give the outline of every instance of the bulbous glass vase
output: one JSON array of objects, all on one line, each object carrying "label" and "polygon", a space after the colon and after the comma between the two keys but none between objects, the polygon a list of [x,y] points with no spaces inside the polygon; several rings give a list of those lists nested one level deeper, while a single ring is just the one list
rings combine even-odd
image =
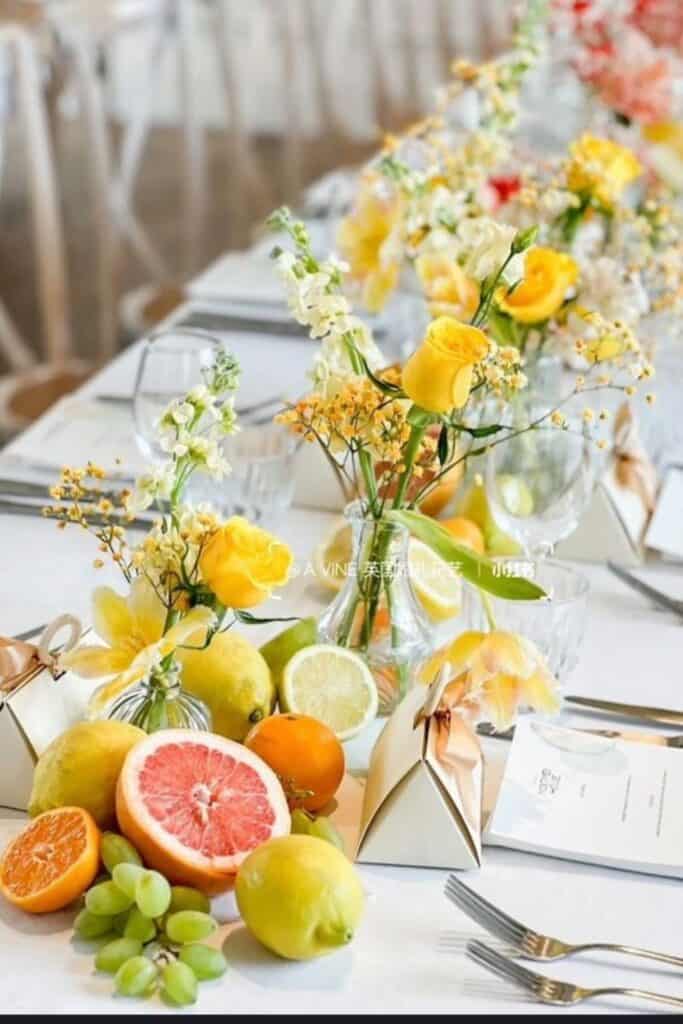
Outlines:
[{"label": "bulbous glass vase", "polygon": [[343,588],[321,617],[319,624],[320,641],[348,648],[360,654],[370,669],[377,685],[381,714],[389,714],[418,679],[420,669],[435,650],[434,630],[413,592],[409,577],[408,558],[409,533],[403,526],[388,519],[376,519],[368,515],[362,501],[348,506],[345,514],[352,527],[353,551]]},{"label": "bulbous glass vase", "polygon": [[211,731],[211,713],[203,702],[186,691],[181,686],[178,665],[169,668],[153,670],[149,677],[123,692],[107,709],[105,713],[107,718],[127,722],[151,733],[164,729],[185,729],[203,731]]}]

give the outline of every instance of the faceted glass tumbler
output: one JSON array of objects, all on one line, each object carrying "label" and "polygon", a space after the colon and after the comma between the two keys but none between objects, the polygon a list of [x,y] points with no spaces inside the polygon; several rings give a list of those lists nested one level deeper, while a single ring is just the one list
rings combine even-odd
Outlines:
[{"label": "faceted glass tumbler", "polygon": [[510,600],[490,595],[483,599],[481,593],[469,584],[464,585],[462,620],[466,630],[486,631],[491,628],[487,617],[484,599],[488,603],[496,629],[521,635],[535,644],[546,660],[549,668],[562,687],[578,663],[587,617],[587,600],[590,587],[587,578],[572,567],[556,561],[538,561],[515,557],[495,559],[499,572],[503,575],[523,576],[532,580],[545,590],[547,597],[536,601]]}]

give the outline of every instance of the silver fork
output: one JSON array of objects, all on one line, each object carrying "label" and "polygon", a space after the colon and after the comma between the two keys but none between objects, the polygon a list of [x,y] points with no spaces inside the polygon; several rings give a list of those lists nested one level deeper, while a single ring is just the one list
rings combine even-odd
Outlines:
[{"label": "silver fork", "polygon": [[589,951],[613,952],[650,959],[683,968],[683,958],[631,946],[599,942],[570,944],[556,938],[535,932],[490,903],[451,873],[446,882],[445,895],[471,919],[483,927],[491,934],[503,939],[523,958],[544,962],[561,959],[577,953]]},{"label": "silver fork", "polygon": [[524,967],[495,951],[482,942],[474,940],[468,943],[467,954],[472,960],[492,973],[529,992],[540,1002],[560,1006],[568,1006],[590,999],[603,996],[626,996],[654,1002],[683,1009],[683,999],[667,995],[634,988],[616,987],[585,988],[571,983],[553,979]]}]

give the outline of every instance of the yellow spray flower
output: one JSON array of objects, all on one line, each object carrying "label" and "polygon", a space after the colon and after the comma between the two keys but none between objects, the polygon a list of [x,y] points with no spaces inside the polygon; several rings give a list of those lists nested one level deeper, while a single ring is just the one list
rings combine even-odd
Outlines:
[{"label": "yellow spray flower", "polygon": [[418,257],[415,262],[415,268],[423,288],[429,307],[430,314],[434,317],[442,315],[450,315],[465,321],[470,321],[476,312],[480,296],[478,284],[467,276],[463,270],[453,258],[442,253],[429,253]]},{"label": "yellow spray flower", "polygon": [[618,200],[625,187],[640,176],[643,171],[641,164],[631,150],[610,140],[585,134],[570,146],[571,159],[567,169],[567,183],[571,191],[579,193],[587,193],[609,210]]},{"label": "yellow spray flower", "polygon": [[454,318],[444,316],[436,319],[430,324],[425,338],[421,345],[410,357],[404,367],[402,375],[402,386],[409,398],[417,405],[431,412],[445,413],[455,408],[462,408],[467,401],[473,381],[474,367],[488,355],[490,344],[485,334],[477,328],[460,322]]},{"label": "yellow spray flower", "polygon": [[530,640],[515,634],[496,630],[489,633],[467,632],[458,637],[449,650],[448,657],[452,671],[452,685],[466,694],[467,701],[478,706],[478,713],[489,721],[500,732],[513,725],[520,704],[548,714],[557,712],[560,705],[555,679],[549,670],[540,652]]},{"label": "yellow spray flower", "polygon": [[288,546],[266,531],[250,523],[242,517],[236,516],[230,519],[209,538],[202,551],[199,566],[202,578],[223,605],[232,608],[244,609],[256,606],[268,598],[273,590],[287,583],[294,557]]},{"label": "yellow spray flower", "polygon": [[496,301],[499,308],[520,323],[535,324],[546,320],[553,316],[562,305],[571,286],[576,282],[578,275],[578,266],[568,255],[546,248],[538,247],[528,251],[525,258],[524,277],[520,284],[510,292],[505,286],[497,290]]},{"label": "yellow spray flower", "polygon": [[350,215],[341,221],[338,231],[338,244],[341,256],[349,263],[351,277],[363,284],[363,301],[370,312],[377,312],[382,309],[388,297],[397,285],[400,268],[396,262],[385,264],[382,260],[382,247],[395,225],[398,213],[397,200],[379,195],[373,178],[368,178],[362,186],[354,209]]}]

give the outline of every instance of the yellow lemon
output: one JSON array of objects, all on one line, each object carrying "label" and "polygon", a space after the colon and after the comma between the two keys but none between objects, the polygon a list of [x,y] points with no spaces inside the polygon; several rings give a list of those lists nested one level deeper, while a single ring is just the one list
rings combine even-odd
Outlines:
[{"label": "yellow lemon", "polygon": [[209,647],[204,650],[178,650],[177,655],[182,667],[182,681],[184,688],[204,702],[211,711],[213,731],[230,739],[241,742],[254,724],[271,714],[275,703],[276,692],[268,665],[258,649],[242,636],[232,631],[215,634]]},{"label": "yellow lemon", "polygon": [[462,584],[457,569],[439,557],[429,546],[412,537],[409,544],[408,559],[410,580],[416,595],[431,618],[437,621],[442,621],[453,617],[460,611],[462,596]]},{"label": "yellow lemon", "polygon": [[266,948],[286,959],[306,960],[332,953],[352,940],[362,916],[364,901],[363,889],[353,866],[336,847],[320,838],[298,834],[271,839],[254,850],[241,865],[236,880],[235,890],[238,907],[248,929]]},{"label": "yellow lemon", "polygon": [[122,764],[129,750],[146,735],[142,730],[125,722],[113,720],[100,720],[79,723],[66,730],[47,747],[36,764],[28,810],[32,818],[46,811],[66,806],[75,806],[88,810],[100,828],[115,824],[115,790]]},{"label": "yellow lemon", "polygon": [[317,577],[322,584],[330,590],[336,592],[340,591],[346,580],[348,566],[352,557],[352,533],[351,526],[344,520],[338,520],[327,536],[315,549],[313,555],[313,567]]}]

